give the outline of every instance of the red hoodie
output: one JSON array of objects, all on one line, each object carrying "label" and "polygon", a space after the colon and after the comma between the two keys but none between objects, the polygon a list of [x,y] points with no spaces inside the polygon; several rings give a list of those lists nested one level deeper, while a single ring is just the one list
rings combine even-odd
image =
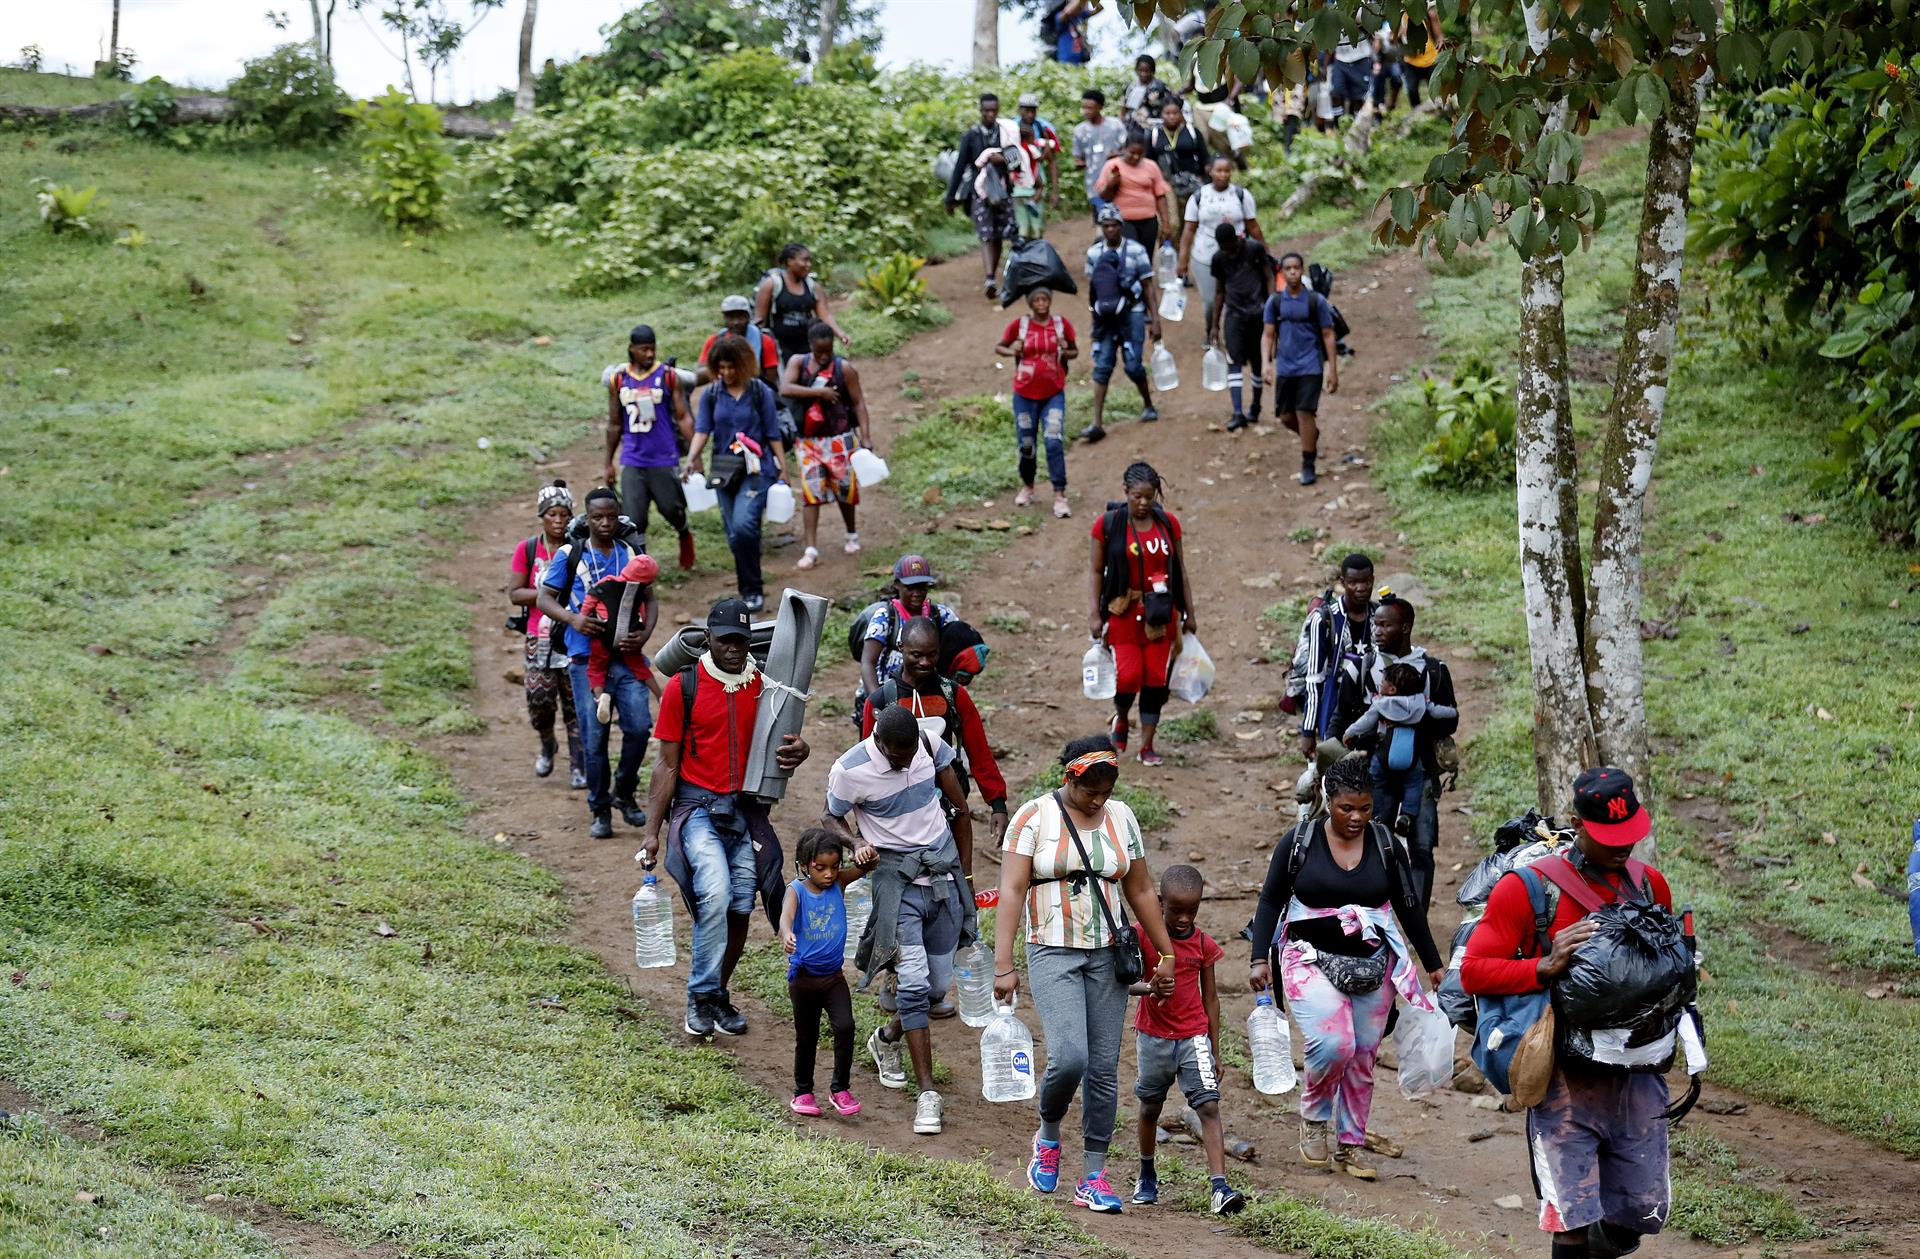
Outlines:
[{"label": "red hoodie", "polygon": [[[590,685],[596,691],[604,690],[608,671],[615,653],[611,644],[598,635],[591,635],[587,666]],[[642,554],[631,558],[618,575],[618,580],[640,586],[649,586],[659,573],[659,564],[650,556]],[[580,611],[586,618],[612,621],[613,611],[597,595],[589,591],[582,603]],[[620,653],[620,657],[643,686],[653,674],[645,655],[637,653]]]}]

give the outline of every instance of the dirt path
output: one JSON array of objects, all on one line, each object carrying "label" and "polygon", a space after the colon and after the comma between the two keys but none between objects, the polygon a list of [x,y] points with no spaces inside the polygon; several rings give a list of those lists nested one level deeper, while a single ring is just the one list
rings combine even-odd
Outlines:
[{"label": "dirt path", "polygon": [[[1105,707],[1082,699],[1076,662],[1084,649],[1087,530],[1129,461],[1146,457],[1168,478],[1169,506],[1184,522],[1202,635],[1220,671],[1210,703],[1222,732],[1217,742],[1165,747],[1167,766],[1149,771],[1130,760],[1123,773],[1148,776],[1176,807],[1173,825],[1148,840],[1153,866],[1192,860],[1209,878],[1201,925],[1235,950],[1272,842],[1289,821],[1296,757],[1272,717],[1242,721],[1237,715],[1280,689],[1297,619],[1267,624],[1261,613],[1279,600],[1298,608],[1327,581],[1318,555],[1332,542],[1364,545],[1383,580],[1424,603],[1384,501],[1367,480],[1368,407],[1427,357],[1424,327],[1415,303],[1427,272],[1417,258],[1399,253],[1343,277],[1337,295],[1361,353],[1343,363],[1340,392],[1324,403],[1320,484],[1300,488],[1296,440],[1276,426],[1225,434],[1226,398],[1199,389],[1199,319],[1169,327],[1184,384],[1160,399],[1161,423],[1111,422],[1108,441],[1068,452],[1075,516],[1066,522],[999,503],[896,504],[883,490],[862,513],[868,552],[856,563],[838,554],[836,529],[803,587],[832,597],[868,588],[906,514],[919,527],[1002,517],[1027,525],[940,595],[990,634],[994,658],[976,690],[1008,780],[1017,792],[1068,738],[1102,729]],[[473,639],[484,733],[440,744],[479,805],[474,825],[559,872],[575,905],[574,935],[671,1021],[684,1001],[682,971],[634,971],[626,905],[635,885],[632,831],[595,845],[581,796],[566,792],[562,776],[535,781],[520,689],[502,676],[519,665],[519,644],[499,631],[503,558],[526,531],[530,509],[516,500],[473,521],[470,546],[447,573],[479,595]],[[1477,1253],[1539,1253],[1520,1120],[1451,1092],[1430,1102],[1405,1102],[1384,1069],[1370,1127],[1403,1143],[1405,1157],[1382,1161],[1376,1186],[1309,1172],[1292,1156],[1297,1098],[1263,1099],[1234,1071],[1225,1108],[1231,1132],[1259,1144],[1260,1162],[1231,1168],[1235,1178],[1317,1199],[1349,1213],[1431,1225]],[[1811,1212],[1902,1237],[1920,1181],[1911,1163],[1862,1183],[1855,1169],[1899,1162],[1883,1150],[1827,1130],[1807,1142],[1808,1121],[1755,1105],[1741,1117],[1697,1120],[1757,1161],[1785,1167]],[[814,1122],[813,1130],[941,1157],[985,1157],[1017,1183],[1033,1121],[1029,1108],[982,1102],[971,1032],[956,1021],[935,1024],[935,1040],[954,1075],[943,1136],[910,1135],[911,1094],[881,1090],[868,1065],[856,1072],[855,1089],[868,1106],[859,1120]],[[861,363],[884,449],[910,404],[900,391],[909,380],[929,399],[1007,389],[1008,377],[991,352],[1006,317],[978,296],[976,262],[970,257],[928,270],[930,285],[957,318],[884,359]],[[1195,1257],[1262,1253],[1194,1218],[1148,1209],[1086,1221],[1096,1234],[1138,1255],[1175,1245]],[[750,1081],[784,1098],[790,1073],[791,1034],[763,1009],[742,1001],[754,1030],[729,1046]],[[813,720],[805,731],[815,747],[775,818],[787,838],[812,820],[828,766],[845,744],[843,720]],[[1455,922],[1453,865],[1478,857],[1467,828],[1492,824],[1462,814],[1451,796],[1442,803],[1436,936],[1444,940]],[[1438,645],[1455,674],[1468,733],[1489,707],[1486,665],[1458,646]],[[700,577],[665,597],[670,622],[696,617],[731,584],[707,556]],[[817,692],[851,693],[854,668],[830,646]],[[1242,1024],[1250,1006],[1233,960],[1225,968],[1223,1019]],[[598,461],[585,445],[563,455],[551,471],[591,484]],[[1132,1127],[1114,1145],[1116,1186],[1132,1187]],[[983,622],[995,608],[1027,613],[1027,633],[993,632]],[[769,584],[792,579],[797,547],[769,549]],[[1711,1248],[1671,1235],[1658,1244],[1662,1255],[1708,1253]],[[1133,416],[1131,388],[1116,380],[1114,417]],[[1526,1200],[1519,1211],[1494,1205],[1511,1193]],[[1077,394],[1070,432],[1088,419]],[[1066,313],[1078,321],[1085,303],[1067,298]],[[1054,238],[1078,241],[1079,224]]]}]

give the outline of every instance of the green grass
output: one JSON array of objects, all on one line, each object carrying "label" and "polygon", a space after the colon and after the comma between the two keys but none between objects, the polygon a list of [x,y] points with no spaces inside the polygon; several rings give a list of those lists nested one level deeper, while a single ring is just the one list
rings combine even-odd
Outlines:
[{"label": "green grass", "polygon": [[930,414],[915,419],[896,434],[890,452],[890,478],[896,495],[905,503],[919,502],[930,488],[939,490],[939,506],[956,509],[977,508],[978,502],[1012,491],[1017,485],[1014,422],[1009,402],[981,395],[954,399],[942,403]]},{"label": "green grass", "polygon": [[[1458,1248],[1430,1229],[1407,1229],[1388,1217],[1366,1219],[1350,1217],[1281,1191],[1251,1190],[1239,1183],[1249,1202],[1243,1212],[1220,1221],[1230,1232],[1265,1248],[1320,1259],[1470,1259],[1469,1253]],[[1187,1212],[1208,1215],[1210,1184],[1203,1165],[1191,1165],[1187,1159],[1163,1150],[1155,1159],[1161,1186],[1161,1200]],[[1229,1180],[1235,1179],[1230,1165]]]},{"label": "green grass", "polygon": [[1163,721],[1158,728],[1159,738],[1178,744],[1186,744],[1219,740],[1220,732],[1215,716],[1211,709],[1200,708]]},{"label": "green grass", "polygon": [[[132,87],[125,81],[99,79],[86,74],[32,73],[16,68],[0,67],[0,103],[65,106],[117,99]],[[175,88],[176,92],[194,90]]]},{"label": "green grass", "polygon": [[[1852,504],[1816,491],[1809,468],[1837,414],[1811,363],[1757,366],[1697,300],[1687,311],[1654,478],[1645,562],[1648,618],[1677,614],[1679,637],[1647,644],[1649,714],[1658,751],[1655,807],[1664,867],[1679,899],[1697,909],[1708,973],[1701,994],[1718,1080],[1912,1155],[1920,1152],[1920,1009],[1906,1001],[1870,1001],[1861,991],[1881,973],[1911,988],[1920,974],[1897,901],[1852,879],[1861,862],[1875,884],[1900,884],[1920,757],[1896,666],[1914,642],[1916,602],[1910,555],[1888,548]],[[1436,605],[1420,619],[1423,640],[1467,645],[1495,668],[1494,700],[1465,756],[1477,814],[1487,829],[1532,801],[1531,698],[1510,489],[1449,493],[1416,490],[1409,474],[1422,440],[1414,390],[1396,394],[1380,434],[1377,467]],[[1618,212],[1589,252],[1569,260],[1566,315],[1574,362],[1602,364],[1575,385],[1576,433],[1591,441],[1618,337],[1644,147],[1624,147],[1600,166],[1597,179]],[[1482,352],[1512,362],[1517,264],[1504,249],[1480,274],[1434,277],[1427,319],[1450,356]],[[1686,792],[1722,804],[1728,817],[1721,840],[1688,831],[1668,805]],[[1803,967],[1767,951],[1781,927],[1812,941],[1836,969]],[[1824,523],[1794,523],[1789,516],[1817,514]]]},{"label": "green grass", "polygon": [[[114,1139],[87,1155],[112,1193],[144,1167],[259,1200],[363,1244],[386,1240],[419,1255],[789,1253],[874,1254],[874,1238],[946,1255],[1000,1254],[1084,1243],[1060,1214],[1001,1184],[980,1165],[939,1163],[798,1137],[722,1053],[688,1046],[593,958],[566,943],[565,900],[551,874],[470,833],[464,803],[420,736],[472,728],[471,598],[436,577],[475,509],[512,495],[530,498],[551,453],[598,432],[605,416],[598,375],[639,317],[655,325],[666,353],[690,354],[714,320],[710,302],[643,292],[585,301],[561,292],[565,266],[535,240],[481,222],[408,246],[311,193],[311,158],[173,151],[97,128],[70,154],[49,143],[1,150],[0,369],[10,422],[0,430],[0,549],[23,599],[3,611],[12,741],[0,778],[10,817],[0,844],[0,971],[24,973],[0,1022],[0,1072],[59,1108],[84,1111]],[[109,226],[138,221],[154,242],[136,251],[44,233],[22,188],[34,175],[103,186]],[[241,1245],[154,1189],[150,1236],[128,1226],[128,1253],[221,1253]],[[34,1192],[30,1228],[69,1228]],[[34,1147],[32,1176],[54,1175],[56,1160]],[[705,563],[725,553],[704,531]]]},{"label": "green grass", "polygon": [[17,1116],[0,1124],[0,1220],[5,1220],[5,1240],[0,1252],[10,1256],[85,1257],[89,1259],[142,1259],[162,1255],[192,1255],[203,1259],[267,1259],[284,1253],[247,1225],[225,1220],[201,1208],[187,1206],[159,1177],[130,1168],[103,1148],[70,1140],[38,1116]]},{"label": "green grass", "polygon": [[1674,1205],[1667,1226],[1716,1245],[1730,1245],[1759,1239],[1771,1242],[1799,1241],[1818,1236],[1820,1231],[1803,1218],[1784,1194],[1754,1184],[1755,1172],[1741,1167],[1735,1153],[1727,1145],[1696,1126],[1684,1125],[1674,1131],[1670,1142]]}]

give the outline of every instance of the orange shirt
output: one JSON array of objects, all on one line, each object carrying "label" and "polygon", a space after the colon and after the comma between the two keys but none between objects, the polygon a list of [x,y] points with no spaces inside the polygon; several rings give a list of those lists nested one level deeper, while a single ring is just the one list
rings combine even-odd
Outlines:
[{"label": "orange shirt", "polygon": [[1121,156],[1108,160],[1100,175],[1100,183],[1104,184],[1110,173],[1117,170],[1119,175],[1118,189],[1109,199],[1119,210],[1124,220],[1138,220],[1158,217],[1159,199],[1165,196],[1169,187],[1157,163],[1144,158],[1137,163],[1129,163]]}]

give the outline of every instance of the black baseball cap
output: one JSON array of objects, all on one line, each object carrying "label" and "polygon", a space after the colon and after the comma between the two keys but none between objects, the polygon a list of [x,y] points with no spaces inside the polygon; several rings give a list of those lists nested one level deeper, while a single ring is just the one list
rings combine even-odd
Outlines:
[{"label": "black baseball cap", "polygon": [[750,614],[746,603],[738,598],[726,598],[712,605],[706,626],[709,636],[715,638],[738,637],[748,637],[751,631]]},{"label": "black baseball cap", "polygon": [[1638,800],[1632,778],[1626,771],[1613,767],[1596,767],[1582,772],[1573,783],[1574,807],[1588,834],[1599,843],[1612,847],[1628,847],[1646,837],[1651,827],[1650,816]]}]

